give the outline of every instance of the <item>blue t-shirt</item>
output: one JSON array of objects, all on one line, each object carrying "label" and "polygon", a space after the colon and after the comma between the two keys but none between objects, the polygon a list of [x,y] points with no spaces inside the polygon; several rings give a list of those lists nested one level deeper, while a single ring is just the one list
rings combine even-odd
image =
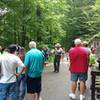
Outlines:
[{"label": "blue t-shirt", "polygon": [[25,65],[28,69],[27,73],[29,77],[31,77],[32,78],[41,76],[43,69],[44,60],[44,56],[42,52],[36,48],[32,48],[31,50],[26,53],[24,63]]}]

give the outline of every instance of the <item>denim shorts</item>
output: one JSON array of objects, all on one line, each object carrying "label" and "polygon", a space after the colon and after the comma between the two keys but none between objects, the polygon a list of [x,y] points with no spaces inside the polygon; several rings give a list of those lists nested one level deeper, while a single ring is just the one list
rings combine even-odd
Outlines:
[{"label": "denim shorts", "polygon": [[16,82],[12,83],[5,83],[7,84],[3,83],[0,83],[0,100],[18,100],[18,86]]},{"label": "denim shorts", "polygon": [[71,73],[71,81],[79,81],[77,80],[82,81],[86,81],[87,79],[87,73]]}]

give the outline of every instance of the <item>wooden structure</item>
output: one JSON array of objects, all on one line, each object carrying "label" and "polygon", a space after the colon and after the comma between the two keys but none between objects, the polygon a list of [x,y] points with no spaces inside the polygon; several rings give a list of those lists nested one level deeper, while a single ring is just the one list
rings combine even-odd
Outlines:
[{"label": "wooden structure", "polygon": [[[91,72],[91,100],[95,100],[100,100],[100,98],[98,99],[97,99],[98,95],[100,96],[100,70],[92,69]],[[96,54],[97,59],[100,58],[100,34],[96,35],[89,41],[89,47],[93,47],[92,46],[96,49],[95,55]],[[100,66],[100,64],[98,65]],[[99,67],[99,68],[100,68],[100,67]]]},{"label": "wooden structure", "polygon": [[[97,100],[97,97],[100,96],[100,70],[91,70],[91,100]],[[99,97],[99,99],[100,99],[100,98]]]}]

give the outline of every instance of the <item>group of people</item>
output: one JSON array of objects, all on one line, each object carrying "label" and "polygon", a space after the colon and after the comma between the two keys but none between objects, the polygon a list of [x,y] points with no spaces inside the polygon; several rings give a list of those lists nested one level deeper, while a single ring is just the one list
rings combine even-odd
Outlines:
[{"label": "group of people", "polygon": [[[6,50],[6,53],[2,54],[1,52],[0,57],[0,100],[24,100],[26,92],[27,89],[27,93],[31,99],[32,100],[42,100],[40,95],[41,91],[41,84],[43,68],[45,65],[45,61],[49,60],[48,59],[47,53],[46,55],[47,49],[44,49],[44,51],[40,51],[40,50],[36,48],[36,43],[35,41],[31,41],[30,43],[29,41],[29,46],[30,50],[26,52],[25,48],[19,46],[15,44],[11,44]],[[87,43],[86,42],[82,43],[83,42],[79,39],[75,39],[74,44],[76,45],[70,49],[68,53],[70,64],[69,71],[70,69],[71,81],[72,81],[71,86],[71,92],[69,95],[70,98],[75,99],[76,99],[76,97],[75,93],[77,88],[78,82],[80,83],[80,100],[82,100],[86,97],[84,95],[86,87],[86,81],[88,77],[88,71],[89,63],[90,61],[90,66],[94,66],[93,65],[95,62],[96,58],[94,59],[95,56],[91,55],[91,51],[92,52],[93,55],[95,51],[93,48],[91,50],[87,47]],[[54,63],[53,61],[54,67],[54,72],[58,73],[59,72],[60,64],[61,57],[64,56],[64,51],[59,43],[58,42],[55,46],[54,55],[55,53],[54,59]],[[90,57],[90,55],[92,56],[94,57]]]},{"label": "group of people", "polygon": [[[53,61],[54,71],[52,72],[58,73],[60,69],[60,62],[62,61],[63,62],[64,61],[65,49],[61,47],[60,43],[56,43],[54,47],[54,49],[50,50],[49,48],[45,47],[42,49],[43,55],[44,53],[45,60],[45,64],[48,64],[48,62],[50,55],[53,59]],[[52,55],[53,55],[54,56],[52,56]]]},{"label": "group of people", "polygon": [[[24,100],[25,94],[27,88],[27,93],[31,99],[32,100],[41,100],[40,91],[41,93],[41,76],[43,71],[43,67],[45,62],[45,60],[44,56],[42,52],[36,48],[36,42],[32,41],[30,43],[29,41],[29,46],[30,50],[29,51],[25,53],[25,49],[23,47],[19,47],[15,44],[11,44],[7,49],[7,52],[3,54],[0,55],[0,100]],[[22,89],[20,92],[20,84],[22,85],[21,88]],[[21,92],[22,90],[22,94]]]}]

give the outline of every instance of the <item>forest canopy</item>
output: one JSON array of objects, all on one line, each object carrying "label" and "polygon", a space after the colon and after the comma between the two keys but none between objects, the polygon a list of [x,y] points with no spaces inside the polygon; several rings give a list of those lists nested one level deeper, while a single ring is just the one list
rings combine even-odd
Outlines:
[{"label": "forest canopy", "polygon": [[12,43],[16,43],[21,45],[22,46],[27,47],[28,42],[31,40],[37,41],[36,42],[40,45],[38,46],[47,45],[50,47],[53,47],[57,42],[61,43],[62,46],[66,47],[66,49],[68,49],[72,46],[74,38],[78,38],[78,37],[88,41],[91,38],[96,34],[99,34],[100,32],[100,0],[0,0],[0,45],[6,46]]}]

